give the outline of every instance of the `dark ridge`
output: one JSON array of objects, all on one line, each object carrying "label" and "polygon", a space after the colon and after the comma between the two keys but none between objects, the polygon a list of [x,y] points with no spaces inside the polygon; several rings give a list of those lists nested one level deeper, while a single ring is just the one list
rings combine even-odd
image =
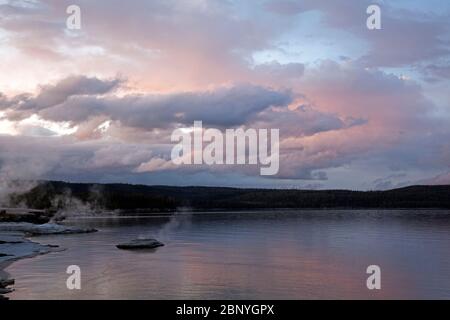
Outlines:
[{"label": "dark ridge", "polygon": [[385,191],[316,190],[252,189],[244,189],[220,187],[189,187],[155,186],[120,184],[107,184],[71,183],[55,181],[44,181],[25,194],[17,194],[12,197],[15,203],[25,203],[29,208],[57,210],[64,207],[75,198],[100,210],[146,210],[163,212],[175,210],[180,207],[188,207],[194,210],[211,209],[253,209],[276,208],[410,208],[437,208],[450,209],[450,185],[432,186],[413,186]]}]

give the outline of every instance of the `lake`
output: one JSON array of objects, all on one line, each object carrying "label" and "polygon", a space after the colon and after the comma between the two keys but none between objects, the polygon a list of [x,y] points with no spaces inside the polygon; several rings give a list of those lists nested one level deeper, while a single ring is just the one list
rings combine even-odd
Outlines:
[{"label": "lake", "polygon": [[[450,299],[450,211],[430,210],[318,210],[283,211],[278,210],[259,212],[226,212],[220,213],[178,214],[172,217],[117,217],[72,219],[70,225],[98,228],[99,232],[91,234],[48,236],[32,238],[41,243],[59,245],[67,250],[15,262],[7,270],[16,281],[15,292],[8,296],[12,299],[402,299]],[[119,250],[114,245],[137,238],[149,236],[164,242],[165,246],[152,251],[135,252]],[[68,265],[77,265],[81,268],[82,290],[68,290],[66,286]],[[366,284],[368,265],[378,265],[381,269],[381,290],[368,290]]]}]

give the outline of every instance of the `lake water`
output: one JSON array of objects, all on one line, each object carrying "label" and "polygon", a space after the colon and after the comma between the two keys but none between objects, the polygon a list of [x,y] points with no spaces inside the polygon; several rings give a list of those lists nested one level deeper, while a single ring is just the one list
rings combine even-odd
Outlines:
[{"label": "lake water", "polygon": [[[450,211],[349,211],[324,210],[320,211],[285,211],[200,214],[153,218],[88,218],[71,221],[72,225],[96,227],[101,232],[90,234],[39,237],[34,239],[42,243],[59,245],[67,250],[16,262],[7,269],[16,281],[15,292],[9,296],[13,299],[336,299],[427,298],[450,299]],[[167,245],[154,251],[134,252],[119,250],[115,245],[142,236],[153,236]],[[81,267],[82,289],[71,291],[66,288],[66,268],[70,265],[77,265]],[[381,290],[368,290],[366,286],[366,267],[377,264],[381,269]]]}]

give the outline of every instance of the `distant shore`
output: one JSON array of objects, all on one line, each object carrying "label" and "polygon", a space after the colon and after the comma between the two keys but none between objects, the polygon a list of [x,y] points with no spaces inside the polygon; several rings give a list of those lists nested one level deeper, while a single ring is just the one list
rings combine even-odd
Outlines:
[{"label": "distant shore", "polygon": [[76,211],[80,209],[88,209],[92,212],[110,211],[119,213],[136,212],[142,212],[154,214],[169,214],[181,208],[185,208],[190,211],[217,210],[244,210],[277,209],[411,209],[419,208],[438,209],[450,209],[450,185],[422,186],[414,186],[382,191],[324,190],[278,189],[266,189],[193,186],[189,187],[169,186],[156,186],[121,184],[75,183],[55,181],[41,181],[32,189],[13,198],[15,202],[50,213],[60,211]]}]

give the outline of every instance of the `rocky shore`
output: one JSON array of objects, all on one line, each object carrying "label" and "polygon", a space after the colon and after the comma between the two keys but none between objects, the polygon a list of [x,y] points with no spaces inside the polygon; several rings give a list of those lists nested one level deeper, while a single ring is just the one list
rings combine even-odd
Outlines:
[{"label": "rocky shore", "polygon": [[0,222],[0,300],[7,299],[4,295],[10,293],[13,289],[9,288],[14,284],[14,279],[9,279],[9,275],[4,271],[6,267],[15,261],[25,258],[30,258],[35,256],[52,252],[65,250],[53,245],[45,245],[32,241],[25,237],[43,235],[58,235],[95,232],[95,229],[84,229],[50,223],[40,224],[36,224],[25,222]]},{"label": "rocky shore", "polygon": [[54,213],[47,210],[39,210],[24,208],[0,208],[0,222],[27,222],[39,224],[48,223],[51,219]]}]

